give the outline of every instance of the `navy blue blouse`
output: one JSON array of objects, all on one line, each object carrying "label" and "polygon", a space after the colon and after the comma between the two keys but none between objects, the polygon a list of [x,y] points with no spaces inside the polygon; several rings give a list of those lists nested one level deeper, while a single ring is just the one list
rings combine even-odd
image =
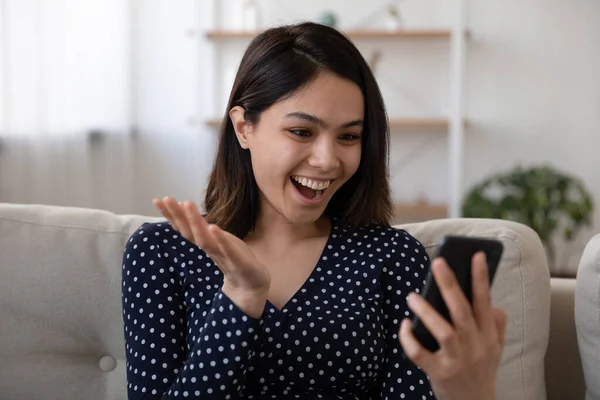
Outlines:
[{"label": "navy blue blouse", "polygon": [[422,245],[405,231],[376,225],[364,227],[353,232],[340,228],[333,219],[331,233],[317,265],[301,288],[280,311],[268,301],[260,320],[247,316],[220,291],[224,276],[205,252],[185,239],[167,223],[145,223],[129,238],[123,257],[122,296],[129,399],[188,398],[214,399],[263,398],[292,399],[434,399],[427,376],[403,357],[397,334],[401,320],[412,315],[406,304],[406,295],[422,287],[429,268],[429,259]]}]

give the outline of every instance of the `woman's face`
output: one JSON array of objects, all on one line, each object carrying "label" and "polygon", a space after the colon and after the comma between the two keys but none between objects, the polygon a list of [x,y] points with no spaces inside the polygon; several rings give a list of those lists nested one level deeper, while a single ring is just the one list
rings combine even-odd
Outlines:
[{"label": "woman's face", "polygon": [[258,124],[251,126],[243,123],[243,109],[235,107],[230,114],[241,146],[250,150],[253,170],[261,198],[261,213],[272,215],[270,211],[274,211],[292,223],[302,223],[313,222],[320,218],[333,195],[358,169],[361,157],[361,140],[364,116],[364,101],[360,88],[354,83],[331,73],[321,73],[309,84],[291,96],[273,105],[262,113]]}]

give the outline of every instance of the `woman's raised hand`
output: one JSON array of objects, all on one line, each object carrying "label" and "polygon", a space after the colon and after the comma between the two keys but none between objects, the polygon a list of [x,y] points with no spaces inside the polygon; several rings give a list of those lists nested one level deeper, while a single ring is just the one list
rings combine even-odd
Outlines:
[{"label": "woman's raised hand", "polygon": [[173,197],[165,197],[163,200],[155,199],[153,203],[161,213],[184,238],[198,246],[213,260],[224,275],[224,281],[222,290],[243,312],[257,319],[262,314],[270,286],[270,274],[266,267],[260,263],[246,244],[239,238],[213,224],[208,224],[192,201],[178,202]]}]

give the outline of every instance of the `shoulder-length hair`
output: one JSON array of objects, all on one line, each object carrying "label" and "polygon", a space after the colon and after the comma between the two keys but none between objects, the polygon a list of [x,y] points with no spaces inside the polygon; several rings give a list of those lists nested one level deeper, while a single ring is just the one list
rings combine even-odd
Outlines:
[{"label": "shoulder-length hair", "polygon": [[333,196],[326,208],[325,214],[338,220],[338,224],[351,228],[374,223],[389,226],[392,209],[388,172],[389,146],[389,124],[381,92],[367,63],[359,51],[349,39],[337,30],[320,24],[306,22],[300,24],[284,26],[268,29],[253,39],[243,56],[237,73],[221,125],[218,149],[205,195],[204,206],[207,221],[241,238],[245,237],[254,227],[259,209],[258,189],[252,168],[249,150],[243,149],[238,141],[228,112],[234,107],[239,106],[245,108],[245,120],[251,124],[257,124],[262,112],[277,102],[290,96],[316,78],[320,71],[328,71],[357,84],[361,90],[364,98],[364,122],[361,159],[357,171]]}]

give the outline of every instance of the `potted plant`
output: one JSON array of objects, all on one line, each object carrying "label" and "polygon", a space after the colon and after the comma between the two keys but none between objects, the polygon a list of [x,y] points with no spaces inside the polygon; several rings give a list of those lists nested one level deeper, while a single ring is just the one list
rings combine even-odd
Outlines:
[{"label": "potted plant", "polygon": [[505,172],[493,175],[473,187],[468,193],[463,203],[462,210],[463,217],[505,219],[523,223],[536,231],[545,247],[550,267],[555,267],[555,250],[552,240],[559,229],[567,242],[572,240],[583,226],[590,226],[594,207],[592,197],[581,180],[546,165],[525,168],[518,166]]}]

